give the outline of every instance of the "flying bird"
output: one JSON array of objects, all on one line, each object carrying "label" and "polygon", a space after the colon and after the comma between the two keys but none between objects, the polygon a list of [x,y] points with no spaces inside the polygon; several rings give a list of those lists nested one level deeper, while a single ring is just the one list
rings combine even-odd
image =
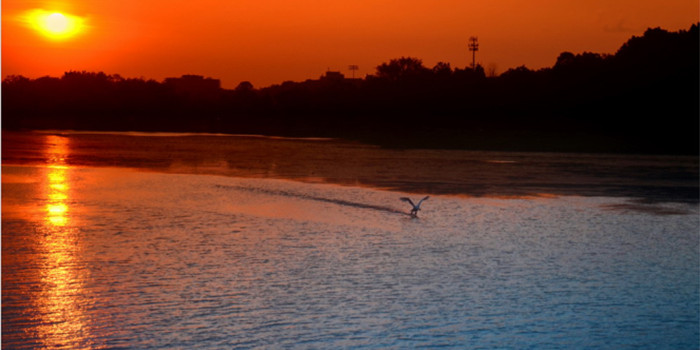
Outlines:
[{"label": "flying bird", "polygon": [[423,201],[427,200],[430,196],[427,196],[422,199],[416,204],[414,204],[412,200],[410,198],[406,197],[402,197],[399,199],[412,205],[412,209],[410,213],[411,217],[417,217],[417,213],[420,209],[420,207]]}]

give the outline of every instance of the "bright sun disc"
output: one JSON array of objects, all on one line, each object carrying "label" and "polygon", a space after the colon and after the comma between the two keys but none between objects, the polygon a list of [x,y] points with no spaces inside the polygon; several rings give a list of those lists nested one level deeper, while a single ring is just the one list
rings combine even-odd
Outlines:
[{"label": "bright sun disc", "polygon": [[47,16],[44,23],[44,28],[52,33],[56,34],[65,33],[69,28],[69,22],[67,17],[60,13],[54,13]]},{"label": "bright sun disc", "polygon": [[39,9],[28,11],[24,17],[26,23],[31,27],[48,38],[58,40],[70,38],[82,32],[85,28],[85,20],[80,17],[58,12],[52,12]]}]

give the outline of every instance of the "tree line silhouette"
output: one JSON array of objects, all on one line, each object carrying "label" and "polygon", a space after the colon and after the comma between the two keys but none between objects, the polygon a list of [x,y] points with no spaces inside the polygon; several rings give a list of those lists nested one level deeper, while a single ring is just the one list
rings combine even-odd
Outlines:
[{"label": "tree line silhouette", "polygon": [[698,23],[685,30],[671,32],[658,28],[646,30],[643,36],[630,38],[615,54],[562,52],[552,67],[536,70],[522,66],[510,69],[499,75],[487,76],[483,67],[455,68],[442,61],[430,69],[417,58],[403,57],[378,65],[375,74],[362,79],[346,79],[341,74],[330,72],[318,79],[285,83],[257,89],[250,82],[242,82],[234,90],[216,88],[184,90],[167,81],[128,78],[97,72],[67,72],[61,77],[30,78],[9,75],[2,83],[2,129],[47,129],[181,131],[341,137],[397,147],[425,147],[524,150],[665,153],[698,154],[699,109]]}]

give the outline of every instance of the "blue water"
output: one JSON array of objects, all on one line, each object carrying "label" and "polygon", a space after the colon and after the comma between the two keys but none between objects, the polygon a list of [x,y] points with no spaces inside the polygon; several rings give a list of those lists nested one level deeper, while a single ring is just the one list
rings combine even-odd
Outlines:
[{"label": "blue water", "polygon": [[140,349],[333,349],[337,348],[378,349],[434,348],[475,349],[695,349],[699,347],[699,224],[697,204],[682,203],[631,204],[625,198],[562,196],[497,198],[432,195],[416,220],[405,214],[411,208],[397,198],[419,195],[352,186],[205,175],[169,174],[117,168],[69,167],[56,162],[45,166],[3,166],[2,269],[2,344],[4,349],[56,348],[61,349],[107,348]]},{"label": "blue water", "polygon": [[[700,347],[700,212],[698,208],[698,159],[690,157],[553,154],[419,150],[389,150],[336,140],[306,140],[216,135],[151,135],[71,133],[3,133],[2,144],[2,349],[386,349],[426,348],[483,349],[696,349]],[[400,197],[420,198],[429,194],[417,219],[407,215],[410,208]]]}]

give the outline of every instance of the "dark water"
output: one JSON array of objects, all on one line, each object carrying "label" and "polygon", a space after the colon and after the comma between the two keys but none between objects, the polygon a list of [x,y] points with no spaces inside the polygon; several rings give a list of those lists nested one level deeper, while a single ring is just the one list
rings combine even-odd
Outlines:
[{"label": "dark water", "polygon": [[698,157],[688,156],[599,155],[595,154],[494,152],[428,150],[389,150],[363,144],[340,141],[257,137],[208,136],[164,134],[160,136],[131,136],[127,134],[108,134],[59,133],[55,136],[3,132],[3,164],[46,164],[50,161],[43,150],[60,137],[70,144],[70,153],[65,155],[65,164],[72,166],[100,166],[129,167],[167,172],[292,179],[304,181],[333,183],[403,191],[490,197],[499,196],[568,195],[628,197],[648,202],[684,202],[697,203],[700,198]]},{"label": "dark water", "polygon": [[[211,136],[153,137],[114,135],[3,134],[2,183],[2,349],[59,348],[197,349],[342,348],[393,349],[417,348],[692,349],[700,347],[700,246],[697,192],[697,160],[690,158],[383,150],[363,145],[326,140],[300,140]],[[413,191],[432,194],[417,219],[411,219],[400,196],[419,197]]]}]

